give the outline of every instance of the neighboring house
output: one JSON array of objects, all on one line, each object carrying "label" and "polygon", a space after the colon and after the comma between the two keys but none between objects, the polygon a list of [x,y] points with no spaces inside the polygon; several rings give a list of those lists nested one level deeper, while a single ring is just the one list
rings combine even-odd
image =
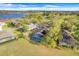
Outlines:
[{"label": "neighboring house", "polygon": [[36,24],[30,23],[32,24],[26,25],[28,26],[28,30],[32,30],[37,28],[37,24]]},{"label": "neighboring house", "polygon": [[7,41],[14,40],[16,37],[9,31],[3,30],[3,26],[7,24],[5,22],[8,20],[1,20],[0,18],[0,43],[6,42]]},{"label": "neighboring house", "polygon": [[6,25],[5,21],[4,20],[0,20],[0,32],[4,31],[3,30],[3,26]]},{"label": "neighboring house", "polygon": [[37,27],[37,29],[41,31],[45,30],[49,30],[49,25],[47,24],[38,24]]},{"label": "neighboring house", "polygon": [[62,29],[62,38],[63,39],[59,40],[59,45],[62,46],[64,45],[70,47],[75,47],[76,41],[73,36],[72,36],[68,30]]},{"label": "neighboring house", "polygon": [[49,29],[49,25],[47,24],[34,24],[32,23],[28,25],[28,29],[29,28],[28,30],[33,30],[36,29],[40,31],[44,30],[48,30]]},{"label": "neighboring house", "polygon": [[4,32],[0,32],[0,43],[5,43],[3,42],[10,41],[16,39],[16,37],[10,33],[6,31],[2,31]]}]

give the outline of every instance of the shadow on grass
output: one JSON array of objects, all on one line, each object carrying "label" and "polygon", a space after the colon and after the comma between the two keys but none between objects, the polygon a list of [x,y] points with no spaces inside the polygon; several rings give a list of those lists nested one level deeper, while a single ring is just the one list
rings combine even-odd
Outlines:
[{"label": "shadow on grass", "polygon": [[36,42],[36,41],[29,39],[31,40],[27,40],[32,44],[39,45],[42,44],[40,42]]}]

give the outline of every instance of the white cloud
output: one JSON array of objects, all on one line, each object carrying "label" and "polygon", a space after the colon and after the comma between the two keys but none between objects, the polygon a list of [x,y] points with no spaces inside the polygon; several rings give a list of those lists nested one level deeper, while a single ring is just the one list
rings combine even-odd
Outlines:
[{"label": "white cloud", "polygon": [[56,11],[79,11],[79,7],[69,7],[71,8],[64,7],[53,5],[45,5],[41,7],[41,6],[34,5],[30,5],[18,4],[14,4],[8,3],[10,4],[6,3],[0,3],[0,10],[18,10],[22,11],[29,10],[49,10],[53,11],[51,10]]},{"label": "white cloud", "polygon": [[13,4],[3,4],[6,6],[13,6]]},{"label": "white cloud", "polygon": [[13,4],[12,4],[8,3],[10,4],[6,3],[0,3],[0,6],[13,6]]},{"label": "white cloud", "polygon": [[28,7],[28,5],[18,4],[14,4],[15,7],[16,5],[17,9],[19,7],[23,7],[21,8],[25,7]]},{"label": "white cloud", "polygon": [[[5,3],[0,3],[0,7],[18,7],[16,8],[21,7],[40,7],[40,5],[39,6],[37,5],[27,5],[21,4],[17,4]],[[44,5],[42,6],[41,7],[58,7],[60,6],[50,5]]]},{"label": "white cloud", "polygon": [[[38,7],[29,7],[27,8],[15,8],[17,9],[13,8],[4,8],[4,10],[12,10],[23,11],[36,10],[42,10],[45,11],[43,10],[52,11],[79,11],[79,8],[52,8],[40,7],[42,8]],[[2,10],[1,7],[0,10]]]},{"label": "white cloud", "polygon": [[58,7],[60,6],[52,5],[46,5],[43,7]]},{"label": "white cloud", "polygon": [[9,3],[10,4],[6,3],[0,3],[0,8],[5,8],[14,7],[14,5]]},{"label": "white cloud", "polygon": [[0,0],[0,3],[78,3],[79,1],[79,0]]},{"label": "white cloud", "polygon": [[28,7],[25,5],[21,4],[17,4],[5,3],[0,3],[0,7],[18,7],[16,8],[21,7]]}]

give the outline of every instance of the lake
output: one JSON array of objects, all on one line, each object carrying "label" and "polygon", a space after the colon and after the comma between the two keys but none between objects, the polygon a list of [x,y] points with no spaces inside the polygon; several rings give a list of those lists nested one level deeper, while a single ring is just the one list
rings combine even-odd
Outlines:
[{"label": "lake", "polygon": [[0,19],[6,19],[15,18],[19,18],[27,15],[25,14],[0,14]]}]

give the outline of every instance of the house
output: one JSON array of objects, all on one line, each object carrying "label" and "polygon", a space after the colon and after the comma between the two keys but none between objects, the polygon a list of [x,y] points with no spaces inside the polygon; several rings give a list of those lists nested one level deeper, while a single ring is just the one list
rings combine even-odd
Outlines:
[{"label": "house", "polygon": [[47,24],[35,24],[31,23],[29,26],[29,30],[36,30],[31,32],[33,33],[34,31],[34,34],[32,34],[31,39],[37,42],[40,42],[43,37],[47,32],[48,28],[49,28]]},{"label": "house", "polygon": [[15,40],[17,38],[13,35],[12,34],[12,33],[5,31],[1,32],[0,33],[0,43],[3,43],[8,41]]}]

